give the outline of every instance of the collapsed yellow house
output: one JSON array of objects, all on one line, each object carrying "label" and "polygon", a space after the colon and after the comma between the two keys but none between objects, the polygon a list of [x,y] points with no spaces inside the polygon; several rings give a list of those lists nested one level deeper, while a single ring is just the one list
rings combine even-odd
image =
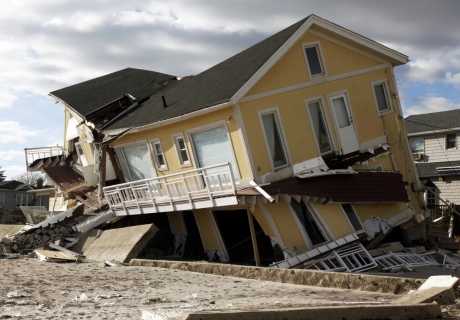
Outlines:
[{"label": "collapsed yellow house", "polygon": [[[66,170],[57,166],[33,166],[35,170],[43,170],[60,185],[62,194],[80,193],[77,198],[85,203],[98,198],[100,205],[89,204],[95,208],[107,203],[113,216],[130,216],[134,223],[152,221],[169,235],[162,240],[175,248],[173,255],[183,257],[193,245],[211,260],[262,265],[295,256],[350,234],[356,234],[364,241],[371,241],[379,232],[370,232],[366,226],[376,220],[385,221],[391,228],[411,226],[422,219],[424,204],[406,136],[393,68],[408,62],[407,56],[317,16],[311,15],[306,18],[197,75],[183,77],[130,68],[52,92],[50,95],[65,106],[66,135],[63,149],[67,159]],[[63,171],[79,172],[81,181],[66,184]]]}]

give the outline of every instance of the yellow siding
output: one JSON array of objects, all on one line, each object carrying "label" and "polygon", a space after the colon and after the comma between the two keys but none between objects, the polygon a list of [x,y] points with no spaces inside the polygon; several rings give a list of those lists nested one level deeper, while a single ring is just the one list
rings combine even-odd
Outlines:
[{"label": "yellow siding", "polygon": [[[268,207],[273,217],[275,223],[280,233],[286,247],[289,251],[300,253],[304,252],[308,249],[297,224],[292,213],[290,209],[290,205],[283,200],[278,203],[269,203]],[[298,250],[293,250],[295,246]]]},{"label": "yellow siding", "polygon": [[368,56],[313,34],[307,33],[298,41],[291,48],[267,73],[262,80],[257,83],[248,93],[248,96],[268,91],[308,82],[310,81],[302,44],[319,41],[328,75],[330,77],[380,65],[383,63]]},{"label": "yellow siding", "polygon": [[345,216],[340,204],[329,204],[325,205],[319,204],[313,204],[316,211],[322,219],[335,239],[341,238],[354,232]]},{"label": "yellow siding", "polygon": [[292,162],[297,163],[319,156],[304,100],[312,98],[321,97],[324,104],[323,108],[336,149],[340,149],[334,121],[329,104],[328,97],[329,93],[347,92],[356,128],[358,138],[361,143],[383,136],[386,131],[381,117],[377,117],[377,109],[375,105],[371,82],[386,78],[384,69],[348,78],[340,79],[257,99],[240,103],[241,111],[254,161],[255,167],[260,167],[259,176],[271,171],[267,151],[264,143],[260,143],[263,139],[263,133],[257,111],[278,107]]},{"label": "yellow siding", "polygon": [[199,229],[203,244],[205,250],[224,250],[221,246],[214,228],[209,214],[207,210],[202,209],[200,210],[195,210],[194,213],[197,225]]},{"label": "yellow siding", "polygon": [[[191,145],[187,136],[186,131],[218,122],[222,122],[221,125],[226,125],[230,138],[238,168],[239,173],[241,178],[251,178],[250,168],[246,160],[244,143],[241,140],[232,107],[213,112],[202,116],[189,119],[176,123],[149,130],[125,135],[113,143],[110,147],[116,147],[121,145],[138,141],[143,141],[144,143],[148,140],[159,138],[163,149],[168,167],[168,170],[157,172],[159,176],[195,169],[196,167],[195,160],[193,157]],[[193,166],[181,168],[172,135],[176,133],[183,133],[188,146],[188,150]]]},{"label": "yellow siding", "polygon": [[254,212],[253,214],[259,224],[263,230],[265,234],[272,238],[276,238],[275,234],[270,225],[263,212],[258,205],[254,207]]},{"label": "yellow siding", "polygon": [[187,236],[187,230],[184,221],[182,212],[176,212],[178,211],[174,212],[168,212],[168,214],[167,214],[172,234],[179,235]]}]

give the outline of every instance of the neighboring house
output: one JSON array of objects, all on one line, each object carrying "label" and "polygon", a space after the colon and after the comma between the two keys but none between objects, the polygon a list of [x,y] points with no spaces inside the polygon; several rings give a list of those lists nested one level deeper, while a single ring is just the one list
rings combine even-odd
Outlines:
[{"label": "neighboring house", "polygon": [[442,112],[414,115],[409,116],[405,120],[406,129],[411,145],[413,155],[420,177],[427,189],[425,194],[427,206],[433,212],[433,218],[439,217],[446,204],[444,201],[456,204],[460,204],[460,151],[459,147],[460,127],[460,110],[451,110]]},{"label": "neighboring house", "polygon": [[18,220],[26,220],[21,210],[21,207],[34,206],[43,206],[48,208],[49,202],[49,196],[46,194],[37,194],[37,190],[33,187],[15,180],[0,181],[0,212],[3,216],[0,221],[8,220],[5,215],[5,211],[14,216]]},{"label": "neighboring house", "polygon": [[[65,106],[64,160],[48,160],[49,166],[29,166],[29,170],[44,170],[63,192],[88,202],[87,188],[99,189],[100,206],[106,202],[117,216],[139,217],[138,221],[154,223],[174,236],[167,239],[180,257],[193,243],[211,258],[239,263],[251,263],[260,256],[270,262],[299,254],[352,233],[365,234],[365,226],[373,219],[385,220],[393,227],[407,227],[421,220],[423,201],[414,165],[409,159],[411,151],[406,135],[392,67],[408,62],[407,56],[319,17],[312,15],[197,75],[182,77],[129,68],[52,92],[50,95]],[[59,161],[67,166],[55,166]]]}]

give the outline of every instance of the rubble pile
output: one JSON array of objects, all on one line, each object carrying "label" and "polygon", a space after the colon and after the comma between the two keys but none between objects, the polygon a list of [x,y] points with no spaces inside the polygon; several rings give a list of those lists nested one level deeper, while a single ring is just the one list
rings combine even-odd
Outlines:
[{"label": "rubble pile", "polygon": [[24,254],[29,253],[35,249],[43,248],[47,247],[49,243],[66,248],[78,243],[78,237],[74,227],[78,223],[76,219],[83,214],[83,206],[77,206],[69,210],[58,214],[38,224],[32,225],[26,225],[16,233],[11,235],[7,235],[0,239],[0,252],[7,253],[20,253]]}]

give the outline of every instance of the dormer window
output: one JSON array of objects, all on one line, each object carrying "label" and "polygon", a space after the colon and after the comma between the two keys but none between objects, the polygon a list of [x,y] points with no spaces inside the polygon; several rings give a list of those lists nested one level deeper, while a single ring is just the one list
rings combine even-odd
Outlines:
[{"label": "dormer window", "polygon": [[325,74],[324,64],[321,57],[321,51],[319,45],[319,43],[313,43],[315,44],[310,44],[304,45],[304,52],[308,67],[310,75],[313,76]]}]

